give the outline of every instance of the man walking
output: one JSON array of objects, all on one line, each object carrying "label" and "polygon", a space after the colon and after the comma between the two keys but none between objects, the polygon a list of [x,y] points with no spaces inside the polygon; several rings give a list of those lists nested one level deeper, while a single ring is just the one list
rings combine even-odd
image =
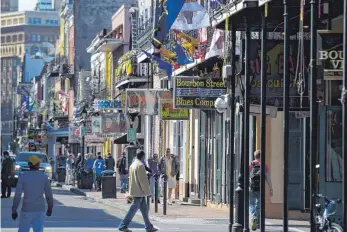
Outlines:
[{"label": "man walking", "polygon": [[129,192],[132,197],[132,203],[127,213],[122,221],[119,226],[119,231],[130,232],[132,231],[128,229],[129,225],[139,208],[140,209],[145,223],[145,228],[147,232],[152,232],[159,231],[151,223],[148,216],[148,210],[146,202],[146,197],[151,195],[148,181],[145,168],[143,163],[145,158],[145,153],[141,150],[137,150],[136,158],[129,168],[130,184]]},{"label": "man walking", "polygon": [[110,170],[114,171],[115,165],[115,161],[111,154],[112,153],[108,153],[107,158],[105,160],[106,170]]},{"label": "man walking", "polygon": [[170,148],[168,148],[167,147],[165,156],[162,157],[160,161],[159,166],[162,176],[166,175],[167,179],[168,197],[167,195],[168,200],[168,204],[170,205],[175,202],[171,200],[172,191],[176,186],[176,176],[179,170],[179,164],[176,158],[171,152]]},{"label": "man walking", "polygon": [[[152,200],[151,198],[152,203],[154,203],[155,197],[155,180],[160,174],[159,165],[158,154],[154,154],[153,157],[148,160],[148,164],[149,168],[151,171],[150,182],[151,196]],[[158,192],[158,190],[157,188],[158,203],[160,203]]]},{"label": "man walking", "polygon": [[128,172],[126,160],[126,153],[124,152],[123,151],[122,156],[117,162],[117,166],[120,177],[120,185],[121,193],[125,193],[128,187]]},{"label": "man walking", "polygon": [[47,200],[48,208],[46,214],[47,216],[51,216],[53,207],[53,197],[50,182],[47,176],[44,172],[39,171],[40,164],[41,160],[35,155],[29,157],[29,161],[28,164],[31,170],[20,175],[16,189],[15,196],[13,201],[12,212],[12,219],[15,220],[18,216],[17,211],[21,198],[22,193],[24,192],[23,202],[19,222],[19,228],[18,232],[28,232],[32,226],[34,232],[42,232],[44,227],[45,207],[44,199],[43,194],[45,194],[46,202]]},{"label": "man walking", "polygon": [[94,172],[95,172],[97,184],[98,185],[94,187],[97,189],[97,191],[101,191],[101,179],[102,173],[104,170],[105,166],[105,162],[101,155],[101,153],[97,153],[99,154],[97,160],[95,160],[93,167]]},{"label": "man walking", "polygon": [[[261,163],[260,162],[261,152],[262,151],[258,150],[254,152],[254,156],[255,160],[251,162],[249,166],[250,178],[250,183],[249,204],[249,210],[252,222],[251,228],[254,232],[259,226],[260,206],[260,175],[261,177],[260,167]],[[269,169],[267,165],[265,165],[265,173],[266,181],[268,184],[270,188],[270,196],[274,195],[273,194],[272,184],[271,179],[269,173]]]},{"label": "man walking", "polygon": [[11,194],[11,179],[13,178],[14,174],[14,163],[12,159],[9,154],[10,153],[6,151],[4,152],[3,153],[4,159],[2,163],[1,176],[2,181],[1,185],[1,189],[2,193],[1,198],[9,198]]}]

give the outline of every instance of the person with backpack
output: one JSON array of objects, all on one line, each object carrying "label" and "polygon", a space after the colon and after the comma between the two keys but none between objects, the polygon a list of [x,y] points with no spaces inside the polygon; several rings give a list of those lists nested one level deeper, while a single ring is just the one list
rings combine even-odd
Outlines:
[{"label": "person with backpack", "polygon": [[[260,211],[260,196],[261,174],[261,161],[260,163],[261,152],[262,151],[258,150],[254,152],[254,159],[249,165],[250,188],[249,197],[249,210],[251,218],[252,224],[251,223],[251,228],[254,232],[259,227],[260,219],[259,221]],[[265,164],[265,175],[266,181],[268,184],[270,188],[270,195],[272,198],[273,194],[272,184],[269,171],[269,167]]]}]

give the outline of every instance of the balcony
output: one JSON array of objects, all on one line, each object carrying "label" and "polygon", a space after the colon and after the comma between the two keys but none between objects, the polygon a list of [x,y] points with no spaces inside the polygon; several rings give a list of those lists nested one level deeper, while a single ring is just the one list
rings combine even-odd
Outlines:
[{"label": "balcony", "polygon": [[106,36],[102,37],[101,38],[98,34],[94,39],[90,45],[87,49],[88,54],[89,53],[104,52],[111,52],[115,50],[124,44],[123,38],[122,37],[116,38],[107,38]]}]

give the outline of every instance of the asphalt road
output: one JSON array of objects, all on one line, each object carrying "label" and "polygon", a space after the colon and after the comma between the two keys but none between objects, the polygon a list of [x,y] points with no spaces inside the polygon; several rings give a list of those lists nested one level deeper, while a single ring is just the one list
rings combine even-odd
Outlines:
[{"label": "asphalt road", "polygon": [[[125,212],[115,208],[106,206],[100,203],[94,202],[88,198],[75,195],[69,191],[54,187],[53,189],[55,202],[54,203],[53,215],[46,218],[44,231],[51,231],[64,232],[73,231],[71,232],[106,231],[118,231],[117,228],[121,220],[125,214]],[[205,220],[201,219],[193,220],[187,220],[185,218],[173,220],[151,221],[160,231],[171,232],[177,231],[190,232],[217,232],[228,231],[227,219],[213,220]],[[11,207],[13,198],[9,199],[1,199],[1,231],[6,232],[18,231],[18,220],[14,221],[11,218]],[[137,216],[136,216],[131,224],[129,228],[134,232],[145,231],[142,218]],[[281,231],[280,225],[269,225],[266,231]],[[291,231],[300,232],[304,232],[309,231],[309,229],[301,228],[292,228]]]}]

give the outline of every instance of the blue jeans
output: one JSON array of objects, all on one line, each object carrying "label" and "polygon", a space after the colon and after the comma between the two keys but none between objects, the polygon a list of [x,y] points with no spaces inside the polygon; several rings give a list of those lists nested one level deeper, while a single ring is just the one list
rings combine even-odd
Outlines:
[{"label": "blue jeans", "polygon": [[24,212],[22,210],[19,219],[19,228],[18,232],[29,232],[31,227],[32,227],[34,232],[42,232],[44,228],[44,226],[45,212]]},{"label": "blue jeans", "polygon": [[127,190],[128,188],[128,174],[121,174],[120,177],[120,189],[123,190]]},{"label": "blue jeans", "polygon": [[148,212],[147,204],[146,201],[146,197],[134,197],[132,201],[132,203],[127,213],[122,221],[119,226],[119,229],[122,229],[127,228],[138,210],[139,208],[141,212],[144,220],[145,225],[145,229],[148,231],[150,231],[153,227],[149,219]]},{"label": "blue jeans", "polygon": [[[150,179],[150,186],[151,194],[152,194],[151,196],[153,200],[155,197],[155,176],[151,176]],[[158,200],[160,196],[159,193],[159,183],[158,184],[157,192]],[[159,179],[158,181],[159,182]]]},{"label": "blue jeans", "polygon": [[249,209],[251,220],[257,220],[259,224],[260,210],[260,192],[257,191],[257,192],[250,191],[249,194]]}]

